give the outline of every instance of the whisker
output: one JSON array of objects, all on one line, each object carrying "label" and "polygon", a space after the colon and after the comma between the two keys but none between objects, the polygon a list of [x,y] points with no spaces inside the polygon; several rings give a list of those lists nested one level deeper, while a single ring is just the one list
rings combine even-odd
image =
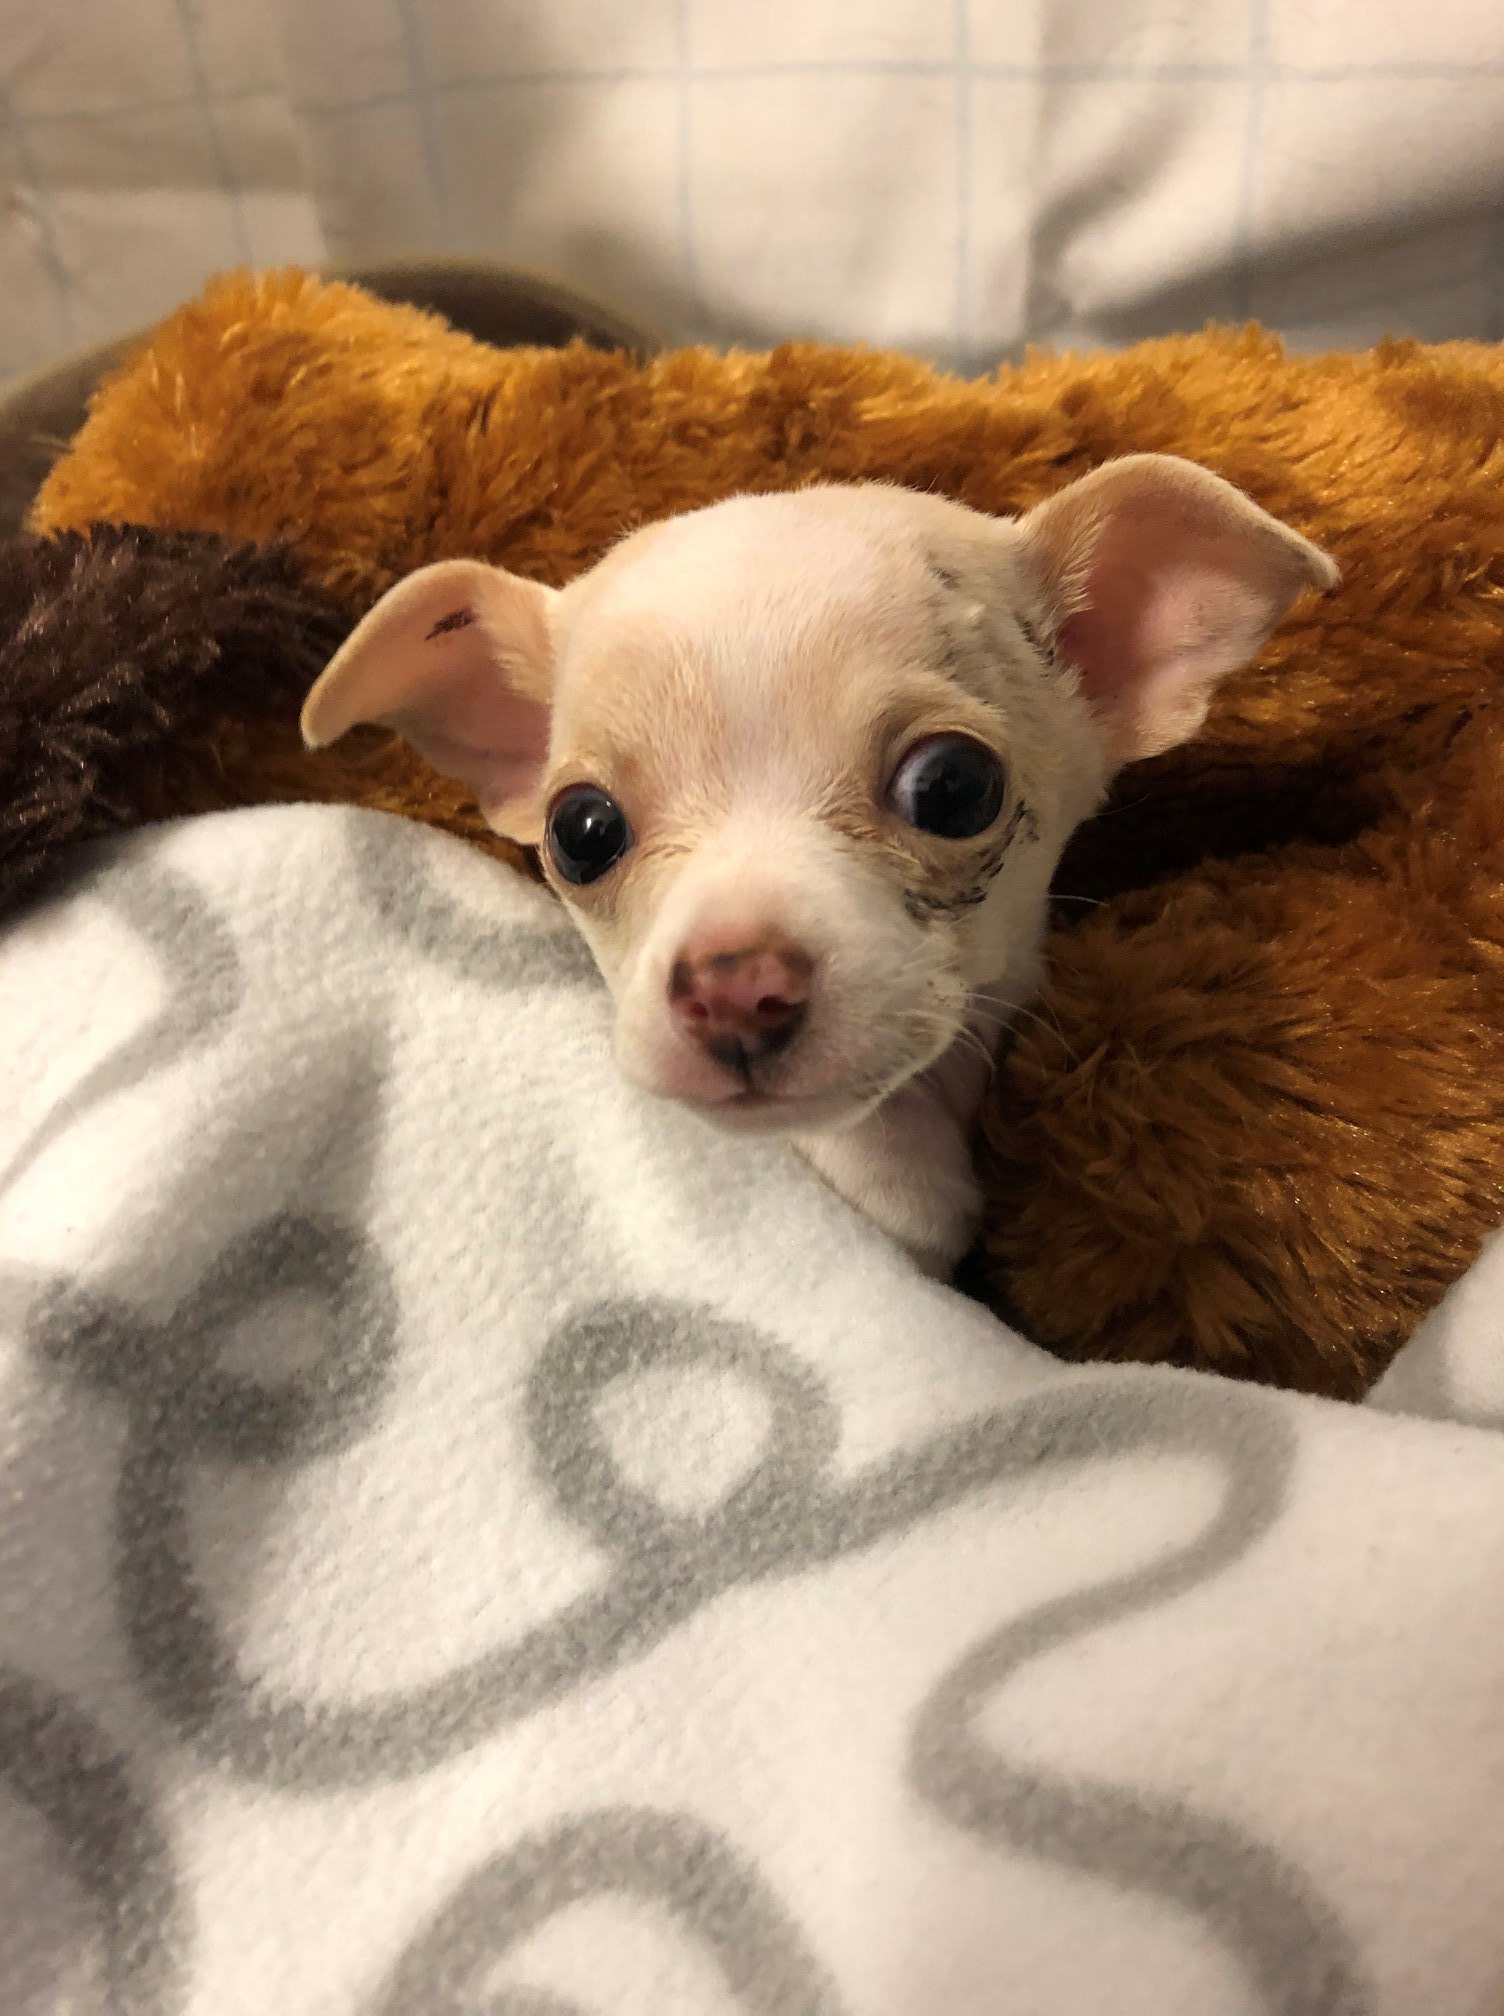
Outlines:
[{"label": "whisker", "polygon": [[1081,1058],[1067,1040],[1057,1020],[1053,1021],[1026,1004],[1013,1000],[996,990],[981,990],[977,998],[1000,1010],[1009,1021],[1019,1018],[1033,1023],[1057,1040],[1070,1062],[1079,1066]]}]

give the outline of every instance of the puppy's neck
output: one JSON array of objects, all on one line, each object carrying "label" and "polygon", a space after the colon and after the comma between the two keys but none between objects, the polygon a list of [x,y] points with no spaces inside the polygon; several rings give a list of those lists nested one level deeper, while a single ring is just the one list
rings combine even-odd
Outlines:
[{"label": "puppy's neck", "polygon": [[827,1182],[903,1247],[935,1278],[946,1278],[974,1237],[979,1220],[980,1193],[971,1155],[978,1113],[995,1067],[997,1045],[1011,1014],[1006,1001],[993,991],[975,997],[957,1037],[936,1062],[896,1091],[851,1128],[796,1140],[797,1150]]}]

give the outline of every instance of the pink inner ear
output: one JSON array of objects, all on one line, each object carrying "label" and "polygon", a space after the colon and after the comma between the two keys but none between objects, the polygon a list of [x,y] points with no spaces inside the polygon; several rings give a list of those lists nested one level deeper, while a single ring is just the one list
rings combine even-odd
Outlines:
[{"label": "pink inner ear", "polygon": [[1068,604],[1055,633],[1061,657],[1076,669],[1083,693],[1107,729],[1112,756],[1120,763],[1170,748],[1202,727],[1217,682],[1252,658],[1303,584],[1330,562],[1233,488],[1203,471],[1167,475],[1156,457],[1151,468],[1109,464],[1080,487],[1098,486],[1092,510],[1045,520],[1041,545]]},{"label": "pink inner ear", "polygon": [[490,822],[522,838],[533,822],[530,800],[541,779],[549,744],[548,694],[552,676],[549,612],[551,591],[477,562],[439,562],[400,582],[357,627],[310,694],[302,715],[305,736],[315,747],[332,740],[360,721],[377,721],[401,733],[438,769],[469,785]]},{"label": "pink inner ear", "polygon": [[1084,693],[1117,730],[1126,733],[1140,754],[1149,752],[1145,745],[1166,746],[1198,725],[1213,685],[1256,652],[1275,619],[1270,597],[1242,575],[1226,541],[1191,540],[1156,566],[1145,566],[1109,528],[1088,572],[1089,605],[1065,617],[1056,635],[1063,657],[1077,669]]},{"label": "pink inner ear", "polygon": [[413,743],[437,770],[472,785],[483,808],[501,807],[530,790],[545,765],[549,743],[548,708],[501,685],[493,665],[486,663],[460,665],[434,679],[420,709],[395,709],[383,717],[387,725]]},{"label": "pink inner ear", "polygon": [[547,705],[519,690],[514,679],[527,676],[525,667],[514,667],[512,642],[498,638],[486,619],[472,608],[459,608],[438,617],[417,650],[422,660],[421,679],[409,685],[402,703],[383,714],[383,721],[412,742],[435,768],[470,785],[483,811],[511,828],[542,776],[549,748],[550,717]]},{"label": "pink inner ear", "polygon": [[1145,456],[1109,463],[1041,506],[1023,522],[1025,546],[1046,596],[1060,611],[1054,634],[1060,657],[1078,676],[1081,691],[1107,732],[1109,753],[1117,763],[1159,752],[1197,732],[1218,682],[1253,657],[1304,583],[1332,587],[1337,573],[1325,556],[1212,473],[1167,457]]}]

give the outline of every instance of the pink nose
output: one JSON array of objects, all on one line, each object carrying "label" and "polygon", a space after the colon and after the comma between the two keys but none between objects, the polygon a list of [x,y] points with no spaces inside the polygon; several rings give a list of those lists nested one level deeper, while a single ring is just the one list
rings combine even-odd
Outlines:
[{"label": "pink nose", "polygon": [[767,938],[756,944],[730,948],[708,941],[686,943],[671,969],[668,991],[671,1008],[683,1027],[724,1068],[746,1075],[751,1061],[780,1053],[793,1039],[806,1016],[813,962],[800,948],[780,939]]}]

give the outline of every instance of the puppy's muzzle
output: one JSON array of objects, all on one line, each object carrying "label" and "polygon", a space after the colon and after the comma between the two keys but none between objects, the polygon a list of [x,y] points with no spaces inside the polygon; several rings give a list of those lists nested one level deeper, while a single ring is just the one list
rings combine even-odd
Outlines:
[{"label": "puppy's muzzle", "polygon": [[708,941],[686,944],[671,966],[668,984],[669,1007],[683,1030],[722,1068],[750,1083],[753,1063],[780,1055],[792,1044],[807,1018],[814,961],[792,942],[770,936],[754,944],[730,945]]}]

